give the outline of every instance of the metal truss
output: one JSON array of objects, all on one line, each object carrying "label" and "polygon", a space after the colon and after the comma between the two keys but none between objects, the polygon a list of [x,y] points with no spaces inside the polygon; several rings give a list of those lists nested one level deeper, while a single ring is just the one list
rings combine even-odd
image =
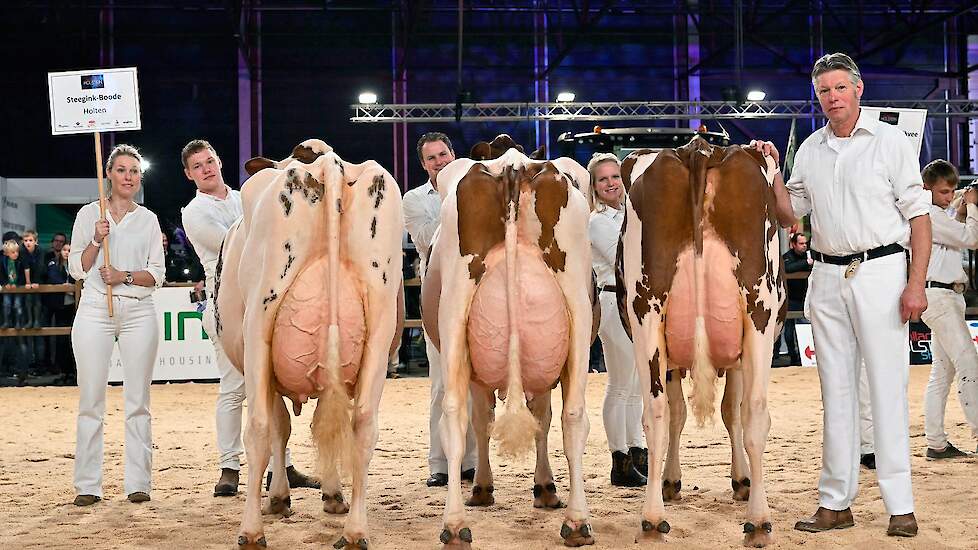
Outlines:
[{"label": "metal truss", "polygon": [[[730,102],[720,101],[586,102],[562,103],[491,103],[461,104],[460,117],[455,104],[351,104],[354,114],[350,119],[353,123],[394,123],[467,121],[472,122],[504,122],[546,120],[555,121],[675,120],[704,119],[804,119],[824,116],[817,102],[795,100],[791,101]],[[865,106],[926,109],[930,117],[953,118],[965,118],[978,117],[978,100],[901,100],[897,101],[864,101]]]}]

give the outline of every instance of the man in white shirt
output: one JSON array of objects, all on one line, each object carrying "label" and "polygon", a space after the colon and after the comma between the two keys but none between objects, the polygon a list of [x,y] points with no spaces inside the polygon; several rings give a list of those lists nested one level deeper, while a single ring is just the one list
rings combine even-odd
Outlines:
[{"label": "man in white shirt", "polygon": [[[223,180],[221,161],[212,146],[205,140],[192,140],[183,149],[181,155],[186,177],[195,183],[197,190],[196,196],[182,211],[183,226],[204,267],[206,298],[203,320],[205,331],[212,337],[220,378],[219,394],[216,406],[216,428],[222,474],[214,490],[214,496],[233,496],[237,494],[241,455],[244,451],[241,438],[242,406],[246,397],[244,376],[231,364],[218,341],[213,338],[216,334],[213,308],[214,275],[224,238],[229,228],[243,214],[240,192],[229,188]],[[319,481],[294,470],[287,449],[286,458],[290,487],[320,487]]]},{"label": "man in white shirt", "polygon": [[932,330],[931,347],[933,361],[925,396],[925,435],[927,443],[926,457],[933,460],[972,456],[958,449],[948,441],[948,436],[944,429],[944,417],[948,394],[953,380],[957,379],[959,401],[974,437],[978,440],[978,356],[965,317],[965,301],[963,295],[968,279],[962,265],[962,250],[978,248],[978,190],[969,187],[964,193],[961,207],[965,212],[965,222],[961,223],[950,217],[956,212],[948,210],[959,182],[957,170],[947,161],[938,159],[928,164],[922,172],[924,186],[932,195],[931,217],[933,229],[933,243],[927,275],[926,291],[928,307],[921,318]]},{"label": "man in white shirt", "polygon": [[[406,193],[402,200],[403,210],[406,228],[416,247],[420,260],[420,273],[423,280],[433,238],[440,223],[441,198],[437,189],[437,174],[456,157],[448,136],[439,132],[428,132],[421,136],[417,145],[417,152],[422,166],[430,177],[426,183]],[[430,476],[425,483],[430,487],[448,485],[447,460],[442,444],[439,426],[442,415],[442,403],[444,395],[444,387],[439,353],[425,333],[426,352],[429,365],[429,377],[431,381],[429,431],[429,453],[428,457]],[[462,463],[462,478],[471,481],[474,477],[474,469],[477,457],[474,433],[470,421],[466,434],[466,448]]]},{"label": "man in white shirt", "polygon": [[[813,67],[812,82],[828,124],[808,137],[797,151],[790,181],[786,185],[778,174],[774,184],[779,222],[786,227],[804,215],[811,213],[813,270],[810,278],[808,299],[814,338],[819,353],[818,366],[823,404],[823,458],[819,489],[819,507],[812,517],[797,522],[794,528],[811,533],[854,526],[850,505],[857,495],[860,451],[858,393],[861,353],[867,373],[874,424],[876,470],[880,491],[890,517],[887,535],[913,537],[917,532],[911,481],[907,387],[909,376],[908,320],[918,318],[928,305],[924,290],[931,243],[930,198],[922,187],[917,156],[908,138],[897,127],[877,121],[858,106],[864,87],[858,67],[848,55],[837,53],[821,57]],[[761,142],[756,148],[778,160],[777,149],[769,142]],[[908,270],[905,252],[909,244],[912,254]]]}]

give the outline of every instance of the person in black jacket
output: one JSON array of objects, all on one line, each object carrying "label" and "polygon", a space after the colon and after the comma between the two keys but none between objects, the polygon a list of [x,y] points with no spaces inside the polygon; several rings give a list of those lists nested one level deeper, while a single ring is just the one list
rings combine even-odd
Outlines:
[{"label": "person in black jacket", "polygon": [[[793,233],[790,238],[790,248],[783,255],[786,273],[811,273],[813,261],[808,254],[808,239],[804,233]],[[803,310],[808,287],[808,278],[790,278],[785,280],[789,311],[799,311]],[[791,365],[797,366],[801,365],[800,354],[795,329],[796,319],[786,319],[783,335],[788,347]]]},{"label": "person in black jacket", "polygon": [[[57,382],[62,384],[71,385],[76,384],[76,372],[74,358],[70,344],[70,336],[52,336],[53,341],[50,348],[52,352],[50,361],[61,375]],[[47,293],[43,295],[44,305],[51,318],[50,326],[71,326],[74,316],[74,293]],[[68,272],[68,256],[70,252],[70,244],[66,243],[57,251],[57,255],[48,262],[46,272],[48,284],[57,284],[74,285],[75,281]]]}]

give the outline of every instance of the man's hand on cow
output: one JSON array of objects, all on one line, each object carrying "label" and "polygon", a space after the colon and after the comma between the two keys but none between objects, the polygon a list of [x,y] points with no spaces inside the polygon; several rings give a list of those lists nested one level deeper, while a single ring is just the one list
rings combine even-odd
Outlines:
[{"label": "man's hand on cow", "polygon": [[94,240],[99,243],[103,242],[104,238],[108,236],[110,230],[109,223],[106,219],[101,219],[96,222],[95,227],[95,231]]},{"label": "man's hand on cow", "polygon": [[910,320],[915,321],[919,321],[922,313],[926,310],[928,305],[925,292],[922,285],[907,285],[901,296],[900,301],[901,318],[904,323]]},{"label": "man's hand on cow", "polygon": [[764,155],[772,157],[776,165],[780,166],[780,161],[778,149],[776,147],[773,143],[769,141],[751,140],[749,146],[753,147]]},{"label": "man's hand on cow", "polygon": [[124,272],[120,271],[110,265],[108,266],[102,266],[98,269],[103,282],[107,285],[113,285],[120,284],[125,281],[125,276]]}]

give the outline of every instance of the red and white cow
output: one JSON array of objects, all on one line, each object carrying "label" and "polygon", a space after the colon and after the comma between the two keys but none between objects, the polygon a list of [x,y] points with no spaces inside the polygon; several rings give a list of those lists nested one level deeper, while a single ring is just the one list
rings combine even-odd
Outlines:
[{"label": "red and white cow", "polygon": [[[471,388],[473,424],[479,446],[479,457],[470,505],[491,505],[493,484],[488,457],[489,426],[503,456],[527,453],[536,441],[535,507],[560,508],[545,446],[550,419],[550,392],[560,381],[564,403],[562,416],[564,449],[568,462],[571,491],[560,535],[569,547],[594,543],[584,491],[582,459],[589,428],[584,399],[592,323],[590,247],[587,230],[589,173],[573,160],[533,161],[514,147],[492,160],[457,159],[439,173],[439,189],[443,197],[440,229],[434,243],[422,290],[423,318],[428,334],[440,349],[446,384],[441,430],[448,461],[449,485],[441,542],[447,547],[469,548],[473,535],[466,523],[461,488],[460,469],[467,422],[466,402]],[[494,422],[495,391],[505,402]]]},{"label": "red and white cow", "polygon": [[640,377],[645,389],[643,423],[650,450],[649,477],[640,536],[660,541],[670,528],[664,516],[661,468],[671,414],[668,404],[667,371],[690,369],[693,383],[692,410],[701,424],[713,415],[717,369],[729,369],[727,375],[742,373],[741,417],[743,422],[743,440],[750,462],[750,484],[744,545],[761,547],[773,540],[761,462],[770,424],[766,395],[773,347],[785,315],[785,295],[772,187],[775,165],[753,150],[742,147],[713,147],[698,136],[682,148],[661,151],[628,189],[621,241],[619,290],[632,334]]},{"label": "red and white cow", "polygon": [[[291,398],[296,415],[309,397],[319,399],[312,421],[312,434],[318,451],[324,512],[349,513],[336,548],[366,548],[368,537],[366,511],[367,468],[378,436],[377,415],[390,351],[396,344],[402,302],[401,255],[402,214],[399,187],[388,172],[373,160],[355,165],[344,161],[320,140],[307,140],[295,148],[291,157],[279,162],[261,158],[250,160],[245,167],[252,175],[242,188],[243,217],[228,231],[216,272],[215,297],[218,334],[231,362],[245,374],[249,417],[245,433],[249,475],[247,497],[238,539],[239,547],[265,547],[262,514],[291,514],[284,452],[292,426],[282,395]],[[261,507],[261,478],[274,452],[275,462],[267,506]],[[341,492],[341,471],[352,475],[352,500],[348,507]]]}]

